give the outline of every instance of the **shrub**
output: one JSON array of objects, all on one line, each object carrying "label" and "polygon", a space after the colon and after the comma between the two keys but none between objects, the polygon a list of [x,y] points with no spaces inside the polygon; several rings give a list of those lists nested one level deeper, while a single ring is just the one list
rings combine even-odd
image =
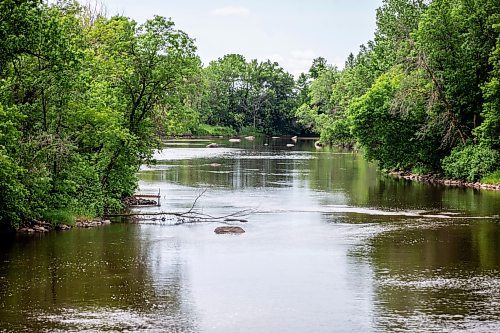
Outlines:
[{"label": "shrub", "polygon": [[482,177],[486,176],[494,171],[498,170],[500,161],[500,154],[496,151],[488,147],[470,144],[463,146],[459,146],[452,150],[451,154],[442,160],[442,168],[446,176],[455,179],[460,179],[472,182],[478,180]]},{"label": "shrub", "polygon": [[482,183],[491,184],[500,184],[500,170],[497,170],[493,172],[482,178],[481,177],[481,181]]},{"label": "shrub", "polygon": [[42,215],[44,220],[53,224],[63,224],[72,225],[75,223],[76,219],[75,214],[68,210],[62,209],[58,209],[60,210],[50,210],[46,212]]},{"label": "shrub", "polygon": [[350,130],[350,126],[349,119],[343,118],[339,118],[329,124],[329,126],[325,126],[321,134],[321,141],[327,143],[345,146],[351,146],[355,143],[355,139],[352,135]]},{"label": "shrub", "polygon": [[261,136],[262,134],[260,131],[252,126],[245,126],[247,127],[242,127],[239,132],[239,135],[246,136],[252,135],[255,136]]}]

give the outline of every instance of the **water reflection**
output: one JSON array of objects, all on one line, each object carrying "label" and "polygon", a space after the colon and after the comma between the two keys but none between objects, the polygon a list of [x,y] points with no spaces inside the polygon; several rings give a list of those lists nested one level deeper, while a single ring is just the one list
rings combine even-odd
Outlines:
[{"label": "water reflection", "polygon": [[142,168],[139,174],[141,192],[162,193],[161,207],[144,207],[143,211],[188,210],[202,189],[209,188],[195,207],[208,214],[222,215],[245,209],[255,209],[244,227],[247,233],[237,236],[213,234],[214,224],[169,225],[165,223],[151,224],[118,224],[91,230],[77,230],[40,237],[13,240],[8,238],[0,244],[0,331],[160,331],[183,332],[287,332],[490,331],[500,331],[500,219],[500,193],[432,186],[385,177],[357,154],[344,151],[317,151],[311,141],[299,141],[295,147],[286,147],[288,139],[232,143],[220,140],[223,148],[210,149],[204,148],[209,141],[173,141],[156,154],[157,164]]},{"label": "water reflection", "polygon": [[[160,272],[155,265],[161,256],[154,244],[147,241],[141,241],[139,230],[134,226],[125,224],[113,225],[106,229],[80,230],[57,234],[52,234],[39,239],[19,239],[15,242],[4,243],[5,248],[1,250],[3,260],[0,278],[0,329],[6,329],[10,331],[73,330],[122,330],[132,327],[139,328],[160,327],[182,331],[193,331],[193,322],[195,315],[185,313],[192,310],[182,302],[189,290],[182,276],[182,267],[179,263],[174,251],[169,254],[175,256],[169,260],[163,260]],[[160,283],[154,279],[162,279]]]},{"label": "water reflection", "polygon": [[222,148],[209,149],[193,147],[169,148],[156,154],[158,164],[142,169],[141,179],[146,187],[161,187],[165,182],[192,187],[208,187],[221,188],[229,190],[246,189],[250,192],[254,189],[269,188],[302,188],[305,196],[320,192],[336,193],[346,199],[335,203],[348,205],[354,207],[373,207],[390,210],[417,210],[440,211],[446,210],[472,216],[482,216],[499,215],[500,197],[499,192],[444,187],[392,178],[377,171],[376,166],[364,160],[360,154],[335,149],[318,151],[314,148],[312,140],[300,141],[292,148],[285,148],[286,139],[268,141],[269,146],[263,146],[263,141],[244,141],[234,145],[221,140]]},{"label": "water reflection", "polygon": [[500,249],[500,230],[497,224],[486,221],[464,221],[458,224],[453,221],[444,221],[438,224],[422,221],[380,234],[370,240],[370,259],[372,260],[376,283],[375,302],[377,327],[385,331],[423,329],[427,331],[442,332],[444,327],[451,331],[469,331],[490,332],[499,330],[500,307],[498,301],[500,294],[500,259],[497,254]]}]

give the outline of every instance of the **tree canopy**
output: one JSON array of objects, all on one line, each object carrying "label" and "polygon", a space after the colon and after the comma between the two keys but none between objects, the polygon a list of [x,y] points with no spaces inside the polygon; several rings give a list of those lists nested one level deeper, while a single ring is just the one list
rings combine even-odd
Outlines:
[{"label": "tree canopy", "polygon": [[322,57],[314,59],[308,71],[295,78],[275,62],[250,60],[239,54],[227,54],[203,67],[197,54],[194,40],[177,28],[171,19],[156,16],[140,24],[125,16],[107,16],[75,1],[5,0],[0,2],[0,168],[0,223],[16,225],[30,219],[43,218],[54,221],[67,216],[94,216],[122,208],[122,198],[132,195],[137,185],[136,173],[142,163],[148,162],[163,136],[189,134],[320,134],[324,143],[360,148],[368,159],[377,161],[382,169],[442,173],[446,176],[471,181],[486,179],[500,182],[500,4],[497,0],[385,0],[377,12],[377,28],[373,39],[362,46],[357,54],[350,54],[341,70]]},{"label": "tree canopy", "polygon": [[[369,159],[376,161],[384,169],[413,171],[418,173],[434,171],[441,172],[450,177],[476,181],[498,170],[500,166],[499,153],[500,124],[498,90],[500,2],[492,0],[385,0],[377,12],[377,27],[374,40],[361,47],[359,54],[349,56],[344,69],[338,72],[334,83],[327,81],[319,74],[308,87],[310,95],[329,90],[329,113],[317,107],[311,97],[295,111],[300,122],[320,133],[323,141],[343,145],[358,145]],[[479,164],[473,174],[456,169]]]}]

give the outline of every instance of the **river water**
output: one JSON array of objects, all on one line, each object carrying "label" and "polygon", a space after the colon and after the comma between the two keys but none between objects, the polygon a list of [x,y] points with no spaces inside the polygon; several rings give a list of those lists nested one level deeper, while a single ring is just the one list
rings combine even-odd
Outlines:
[{"label": "river water", "polygon": [[290,139],[232,142],[221,140],[223,147],[206,149],[208,142],[199,140],[169,141],[163,150],[156,153],[157,165],[142,167],[140,173],[140,193],[161,193],[161,207],[143,208],[142,212],[188,211],[201,192],[194,209],[198,212],[218,216],[248,211],[247,223],[236,223],[247,231],[240,235],[216,235],[213,231],[219,223],[174,224],[171,219],[133,223],[118,223],[99,228],[56,233],[44,236],[4,238],[0,244],[0,331],[17,331],[223,332],[500,332],[500,193],[429,185],[390,178],[380,173],[359,155],[349,152],[314,148],[312,141],[298,141],[294,147],[285,147]]}]

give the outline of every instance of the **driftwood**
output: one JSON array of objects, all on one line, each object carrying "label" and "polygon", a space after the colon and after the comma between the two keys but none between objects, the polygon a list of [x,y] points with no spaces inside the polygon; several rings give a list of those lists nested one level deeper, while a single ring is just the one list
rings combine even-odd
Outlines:
[{"label": "driftwood", "polygon": [[196,205],[199,200],[205,193],[208,189],[204,189],[195,199],[189,210],[182,212],[163,211],[159,212],[133,212],[118,214],[107,214],[105,218],[118,217],[128,217],[137,219],[141,221],[151,221],[155,222],[159,221],[164,222],[172,222],[172,224],[177,225],[191,223],[210,222],[214,222],[226,224],[231,224],[235,222],[243,223],[248,222],[244,217],[252,213],[252,209],[241,210],[227,215],[215,216],[201,212],[196,210]]}]

